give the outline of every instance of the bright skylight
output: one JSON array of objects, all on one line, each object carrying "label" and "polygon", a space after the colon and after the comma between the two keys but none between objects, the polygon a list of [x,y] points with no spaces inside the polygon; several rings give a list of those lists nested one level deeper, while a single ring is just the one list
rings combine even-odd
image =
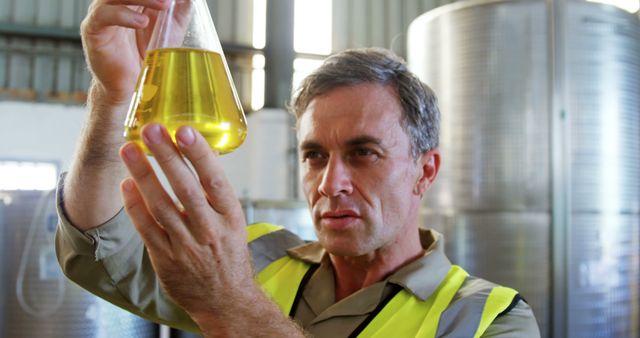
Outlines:
[{"label": "bright skylight", "polygon": [[638,0],[586,0],[588,1],[602,3],[616,6],[627,11],[631,13],[637,13],[640,8],[640,1]]},{"label": "bright skylight", "polygon": [[265,77],[265,57],[260,54],[254,54],[252,61],[252,82],[251,80],[252,87],[251,109],[254,111],[260,110],[264,105]]},{"label": "bright skylight", "polygon": [[294,7],[294,48],[297,53],[304,53],[326,55],[330,54],[332,50],[332,0],[295,0]]},{"label": "bright skylight", "polygon": [[266,44],[266,12],[267,0],[254,0],[253,5],[253,47],[257,49],[263,49]]},{"label": "bright skylight", "polygon": [[298,87],[301,81],[312,72],[322,64],[323,60],[313,59],[299,58],[294,59],[294,72],[292,86],[294,90]]},{"label": "bright skylight", "polygon": [[0,161],[0,190],[51,190],[55,188],[57,179],[57,166],[52,163],[42,162]]}]

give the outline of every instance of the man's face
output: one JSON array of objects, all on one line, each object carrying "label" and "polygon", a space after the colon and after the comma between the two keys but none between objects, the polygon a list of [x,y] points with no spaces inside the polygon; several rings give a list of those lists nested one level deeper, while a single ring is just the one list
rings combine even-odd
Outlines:
[{"label": "man's face", "polygon": [[393,89],[379,84],[362,84],[354,86],[339,87],[312,100],[300,120],[298,133],[303,189],[311,210],[316,232],[320,242],[329,253],[341,256],[359,256],[371,253],[378,249],[402,242],[402,238],[416,223],[421,193],[425,190],[415,189],[423,176],[424,163],[422,158],[417,161],[412,158],[410,140],[400,124],[402,108]]}]

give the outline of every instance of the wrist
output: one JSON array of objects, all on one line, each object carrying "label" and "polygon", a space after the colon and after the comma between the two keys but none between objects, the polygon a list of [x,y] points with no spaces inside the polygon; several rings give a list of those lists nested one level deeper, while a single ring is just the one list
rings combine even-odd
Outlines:
[{"label": "wrist", "polygon": [[116,94],[108,91],[98,82],[94,80],[89,89],[87,104],[90,112],[86,127],[86,132],[89,133],[93,141],[97,141],[111,147],[115,144],[118,145],[112,148],[117,152],[120,145],[124,143],[123,133],[124,129],[124,124],[130,103],[129,99],[126,100]]},{"label": "wrist", "polygon": [[90,85],[88,93],[88,103],[90,107],[103,108],[99,110],[109,109],[121,111],[123,110],[126,112],[130,103],[132,92],[121,92],[109,90],[100,82],[94,79]]},{"label": "wrist", "polygon": [[304,337],[302,329],[294,322],[284,315],[278,306],[256,285],[254,288],[244,290],[242,299],[236,299],[220,309],[219,313],[201,313],[192,317],[199,327],[204,338],[237,336],[290,337]]},{"label": "wrist", "polygon": [[205,337],[228,336],[234,336],[233,332],[237,332],[238,318],[243,318],[244,325],[251,323],[257,309],[266,306],[263,302],[264,293],[256,286],[246,286],[237,292],[233,292],[236,290],[228,290],[224,297],[212,297],[210,306],[206,306],[195,311],[189,311],[185,308],[190,316],[198,326]]},{"label": "wrist", "polygon": [[97,81],[93,80],[89,88],[87,102],[88,114],[80,140],[80,145],[76,152],[76,156],[74,162],[74,167],[81,166],[77,169],[85,168],[86,166],[113,170],[113,165],[124,170],[120,160],[118,152],[120,147],[125,141],[123,135],[125,118],[128,108],[128,102],[116,99]]}]

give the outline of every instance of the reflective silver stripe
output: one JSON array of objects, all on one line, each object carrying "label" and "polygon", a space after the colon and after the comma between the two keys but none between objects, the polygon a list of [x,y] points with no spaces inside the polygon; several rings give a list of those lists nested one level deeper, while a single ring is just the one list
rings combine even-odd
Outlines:
[{"label": "reflective silver stripe", "polygon": [[476,331],[479,325],[486,301],[492,289],[497,285],[481,279],[468,276],[452,300],[451,304],[441,315],[436,335],[436,337],[440,337],[444,336],[451,337],[474,337]]},{"label": "reflective silver stripe", "polygon": [[248,246],[253,258],[253,261],[256,273],[260,272],[267,266],[278,259],[287,255],[287,250],[305,243],[304,241],[291,232],[285,229],[282,229],[277,231],[269,233],[258,238],[249,243]]}]

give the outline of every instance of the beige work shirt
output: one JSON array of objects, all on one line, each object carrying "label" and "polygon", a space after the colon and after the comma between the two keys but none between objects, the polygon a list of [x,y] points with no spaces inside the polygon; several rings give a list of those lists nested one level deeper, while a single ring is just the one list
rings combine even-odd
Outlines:
[{"label": "beige work shirt", "polygon": [[[316,242],[288,250],[290,256],[311,263],[321,264],[307,284],[297,308],[295,319],[306,331],[311,333],[316,337],[337,337],[336,332],[345,332],[344,337],[353,332],[392,290],[392,284],[398,285],[419,299],[424,301],[436,290],[451,268],[451,264],[444,253],[442,235],[432,230],[420,229],[420,238],[425,254],[420,258],[399,269],[386,279],[360,290],[336,303],[334,299],[335,290],[334,275],[331,263],[324,249]],[[540,337],[539,330],[531,309],[526,302],[520,301],[513,309],[493,322],[482,337]],[[452,301],[452,305],[460,299],[485,287],[489,282],[470,276],[464,283]]]},{"label": "beige work shirt", "polygon": [[[160,287],[142,243],[127,215],[122,210],[110,220],[97,228],[84,232],[79,231],[65,216],[62,195],[64,177],[60,180],[57,198],[58,212],[60,219],[56,239],[56,250],[61,267],[67,276],[89,291],[129,311],[156,322],[189,331],[198,331],[197,327],[185,312],[172,302]],[[444,253],[441,234],[428,230],[421,230],[420,235],[425,254],[420,258],[401,268],[384,280],[367,287],[335,303],[333,270],[325,250],[316,242],[302,245],[285,251],[293,258],[320,265],[309,280],[303,292],[296,311],[295,320],[313,337],[347,337],[367,316],[392,289],[392,284],[397,284],[421,300],[427,299],[445,277],[451,265]],[[530,308],[524,301],[520,301],[507,313],[497,318],[489,327],[483,337],[535,338],[540,336],[537,324]],[[487,281],[469,276],[452,301],[452,305],[469,295],[487,287]],[[455,332],[457,327],[465,324],[455,320],[448,323],[440,323],[438,331],[442,337],[447,332]],[[272,250],[263,246],[250,246],[254,257],[272,257],[277,260],[278,255],[257,251]]]}]

